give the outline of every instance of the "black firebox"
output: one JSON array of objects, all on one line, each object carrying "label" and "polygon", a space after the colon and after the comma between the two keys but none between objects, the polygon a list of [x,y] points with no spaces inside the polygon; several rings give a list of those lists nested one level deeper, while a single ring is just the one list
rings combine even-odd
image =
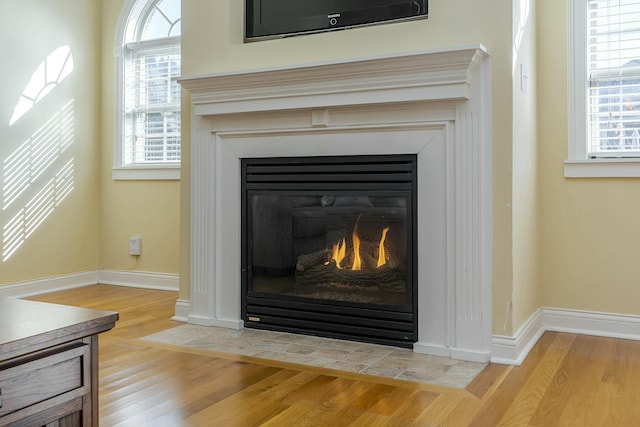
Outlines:
[{"label": "black firebox", "polygon": [[417,338],[416,208],[417,162],[416,155],[384,155],[380,156],[345,156],[242,159],[242,247],[241,262],[242,316],[246,327],[315,335],[406,347],[411,347]]}]

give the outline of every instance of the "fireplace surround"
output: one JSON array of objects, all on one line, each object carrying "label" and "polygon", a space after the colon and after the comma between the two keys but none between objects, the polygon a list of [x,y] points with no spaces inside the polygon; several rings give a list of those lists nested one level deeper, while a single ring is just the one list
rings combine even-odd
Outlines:
[{"label": "fireplace surround", "polygon": [[190,300],[183,308],[190,323],[239,329],[244,327],[241,304],[241,161],[250,158],[411,154],[417,157],[417,254],[417,341],[412,345],[415,352],[447,356],[459,359],[485,362],[489,360],[491,347],[491,282],[492,244],[490,57],[483,46],[475,45],[285,67],[183,77],[180,82],[191,94],[192,112],[191,169],[191,191]]}]

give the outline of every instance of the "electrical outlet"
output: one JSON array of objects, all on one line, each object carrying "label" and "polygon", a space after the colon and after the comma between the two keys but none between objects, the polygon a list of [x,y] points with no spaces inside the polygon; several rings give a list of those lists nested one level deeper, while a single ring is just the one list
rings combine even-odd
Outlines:
[{"label": "electrical outlet", "polygon": [[129,238],[129,254],[138,256],[141,255],[141,238],[138,236],[132,236],[130,237]]}]

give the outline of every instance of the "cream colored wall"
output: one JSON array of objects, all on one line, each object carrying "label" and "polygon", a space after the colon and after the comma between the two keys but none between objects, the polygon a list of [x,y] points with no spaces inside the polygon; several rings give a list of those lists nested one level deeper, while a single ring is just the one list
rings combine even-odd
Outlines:
[{"label": "cream colored wall", "polygon": [[541,282],[543,286],[542,304],[546,306],[617,313],[640,314],[640,287],[638,283],[638,250],[640,239],[638,220],[640,213],[640,187],[638,179],[564,179],[563,174],[563,162],[567,157],[567,18],[566,2],[554,0],[539,0],[538,48],[539,64],[539,160],[541,207]]},{"label": "cream colored wall", "polygon": [[[99,108],[96,97],[99,87],[99,58],[97,49],[100,23],[98,3],[93,1],[61,0],[23,0],[2,3],[0,49],[3,61],[0,71],[0,90],[3,100],[0,104],[0,154],[2,173],[0,223],[3,252],[7,247],[6,236],[8,224],[35,205],[34,200],[38,194],[47,194],[44,199],[50,204],[53,194],[62,194],[60,189],[41,193],[66,163],[72,162],[73,168],[72,178],[73,190],[53,207],[45,220],[28,236],[22,235],[23,244],[6,261],[0,255],[0,284],[31,280],[75,272],[94,270],[98,267],[98,250],[100,207],[98,185],[100,131]],[[42,174],[30,180],[24,192],[11,204],[6,203],[9,194],[4,188],[12,179],[7,167],[21,147],[30,147],[32,156],[36,154],[39,139],[37,131],[59,114],[62,107],[72,101],[71,127],[71,143],[67,149],[55,152],[45,163]],[[73,59],[73,71],[15,123],[8,125],[23,90],[40,64],[59,46],[69,46]],[[57,147],[66,139],[59,134],[52,134],[45,145]],[[20,171],[28,170],[28,157],[19,157],[17,163]],[[30,218],[18,222],[21,232],[28,232],[25,227],[30,223],[37,223]]]},{"label": "cream colored wall", "polygon": [[[505,318],[503,309],[511,299],[513,271],[512,258],[512,168],[512,151],[511,22],[512,4],[509,0],[486,2],[471,0],[430,1],[430,19],[253,43],[243,43],[243,2],[234,0],[189,0],[182,3],[183,17],[183,75],[200,74],[314,62],[379,54],[482,43],[488,48],[492,59],[494,198],[493,271],[494,331],[509,334],[511,330],[511,320],[507,332],[502,329]],[[188,229],[188,198],[182,197],[183,229]],[[181,297],[188,298],[188,281],[181,280]],[[188,262],[184,258],[181,264],[181,275],[183,279],[188,275]],[[188,166],[183,165],[183,177],[189,173]],[[188,235],[183,235],[183,247],[187,246]],[[189,144],[188,138],[183,138],[183,147]]]},{"label": "cream colored wall", "polygon": [[[114,49],[116,24],[123,4],[123,0],[100,1],[102,24],[100,48],[102,64],[101,69],[101,77],[102,141],[100,183],[99,190],[101,198],[100,267],[104,269],[121,270],[129,270],[175,274],[179,272],[180,230],[180,181],[115,181],[110,177],[113,158],[114,128]],[[128,238],[131,234],[142,237],[142,254],[136,262],[135,257],[128,255]],[[188,128],[189,121],[184,126]]]},{"label": "cream colored wall", "polygon": [[[538,187],[537,130],[536,104],[537,100],[536,65],[536,0],[514,0],[513,17],[513,60],[512,64],[513,86],[513,258],[512,322],[514,334],[540,306],[540,287],[538,249],[539,210]],[[507,312],[509,307],[495,307]]]}]

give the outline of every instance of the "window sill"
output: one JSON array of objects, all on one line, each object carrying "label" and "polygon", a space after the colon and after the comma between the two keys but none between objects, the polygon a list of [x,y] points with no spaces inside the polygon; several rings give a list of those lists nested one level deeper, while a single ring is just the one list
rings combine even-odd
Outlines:
[{"label": "window sill", "polygon": [[565,178],[617,178],[640,177],[640,159],[611,158],[613,159],[568,160],[564,161],[564,174]]},{"label": "window sill", "polygon": [[119,167],[112,167],[112,180],[180,180],[180,165],[155,165],[153,166]]}]

